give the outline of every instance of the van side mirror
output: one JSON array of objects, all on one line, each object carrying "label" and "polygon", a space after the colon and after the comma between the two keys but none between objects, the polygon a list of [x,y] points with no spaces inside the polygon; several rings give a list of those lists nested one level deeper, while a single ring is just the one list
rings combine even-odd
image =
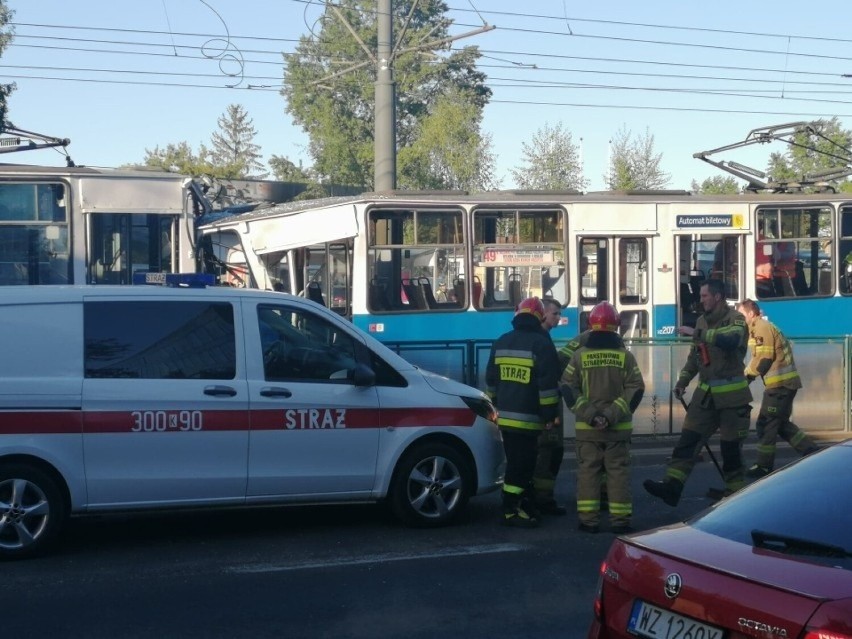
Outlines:
[{"label": "van side mirror", "polygon": [[350,372],[349,377],[355,386],[363,387],[367,386],[371,386],[375,384],[376,376],[375,372],[368,366],[362,363],[358,363]]}]

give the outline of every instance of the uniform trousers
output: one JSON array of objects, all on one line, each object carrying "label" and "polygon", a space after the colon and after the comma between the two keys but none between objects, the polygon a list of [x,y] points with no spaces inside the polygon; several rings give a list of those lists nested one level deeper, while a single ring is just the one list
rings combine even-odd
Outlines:
[{"label": "uniform trousers", "polygon": [[629,472],[630,465],[629,440],[613,441],[588,441],[577,438],[576,443],[576,451],[578,467],[577,482],[577,504],[578,516],[581,523],[588,526],[598,526],[600,518],[601,496],[602,481],[606,484],[611,526],[629,526],[632,513],[632,502]]},{"label": "uniform trousers", "polygon": [[773,469],[776,451],[776,441],[779,436],[786,441],[799,453],[803,455],[815,451],[817,447],[813,440],[809,437],[795,424],[790,419],[792,414],[793,402],[798,389],[774,388],[765,390],[756,424],[756,429],[758,440],[756,464],[764,468]]},{"label": "uniform trousers", "polygon": [[716,408],[711,395],[706,395],[703,402],[693,401],[689,405],[679,440],[674,449],[666,471],[666,476],[679,482],[685,484],[694,467],[699,451],[703,444],[718,430],[720,434],[720,442],[723,478],[726,490],[732,492],[745,486],[741,447],[749,429],[751,408],[750,404],[734,407]]}]

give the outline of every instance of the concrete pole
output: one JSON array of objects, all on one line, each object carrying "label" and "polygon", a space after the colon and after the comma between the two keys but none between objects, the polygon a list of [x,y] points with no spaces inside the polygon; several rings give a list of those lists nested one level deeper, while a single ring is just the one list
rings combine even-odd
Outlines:
[{"label": "concrete pole", "polygon": [[378,31],[377,64],[377,77],[375,85],[374,146],[375,161],[374,172],[374,188],[377,192],[396,189],[395,90],[391,58],[393,38],[392,0],[378,0],[377,27]]}]

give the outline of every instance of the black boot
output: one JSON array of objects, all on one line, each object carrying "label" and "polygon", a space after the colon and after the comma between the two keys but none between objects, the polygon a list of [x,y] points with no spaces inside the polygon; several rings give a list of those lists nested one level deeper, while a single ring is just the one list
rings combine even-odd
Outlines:
[{"label": "black boot", "polygon": [[683,484],[671,478],[668,478],[662,481],[645,480],[643,486],[648,493],[663,500],[668,505],[674,507],[678,504],[681,494],[683,488]]},{"label": "black boot", "polygon": [[540,526],[540,519],[532,516],[523,508],[521,496],[504,492],[503,495],[503,517],[502,522],[505,526],[524,528],[534,528]]}]

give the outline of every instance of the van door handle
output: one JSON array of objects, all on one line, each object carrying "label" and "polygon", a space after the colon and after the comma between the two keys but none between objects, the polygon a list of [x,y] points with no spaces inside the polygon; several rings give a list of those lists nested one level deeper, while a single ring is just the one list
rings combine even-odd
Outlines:
[{"label": "van door handle", "polygon": [[237,395],[237,390],[231,387],[220,385],[206,386],[203,391],[205,395],[216,396],[227,396],[232,397]]},{"label": "van door handle", "polygon": [[280,397],[289,398],[292,396],[292,392],[286,388],[274,387],[265,387],[260,390],[260,395],[266,397]]}]

